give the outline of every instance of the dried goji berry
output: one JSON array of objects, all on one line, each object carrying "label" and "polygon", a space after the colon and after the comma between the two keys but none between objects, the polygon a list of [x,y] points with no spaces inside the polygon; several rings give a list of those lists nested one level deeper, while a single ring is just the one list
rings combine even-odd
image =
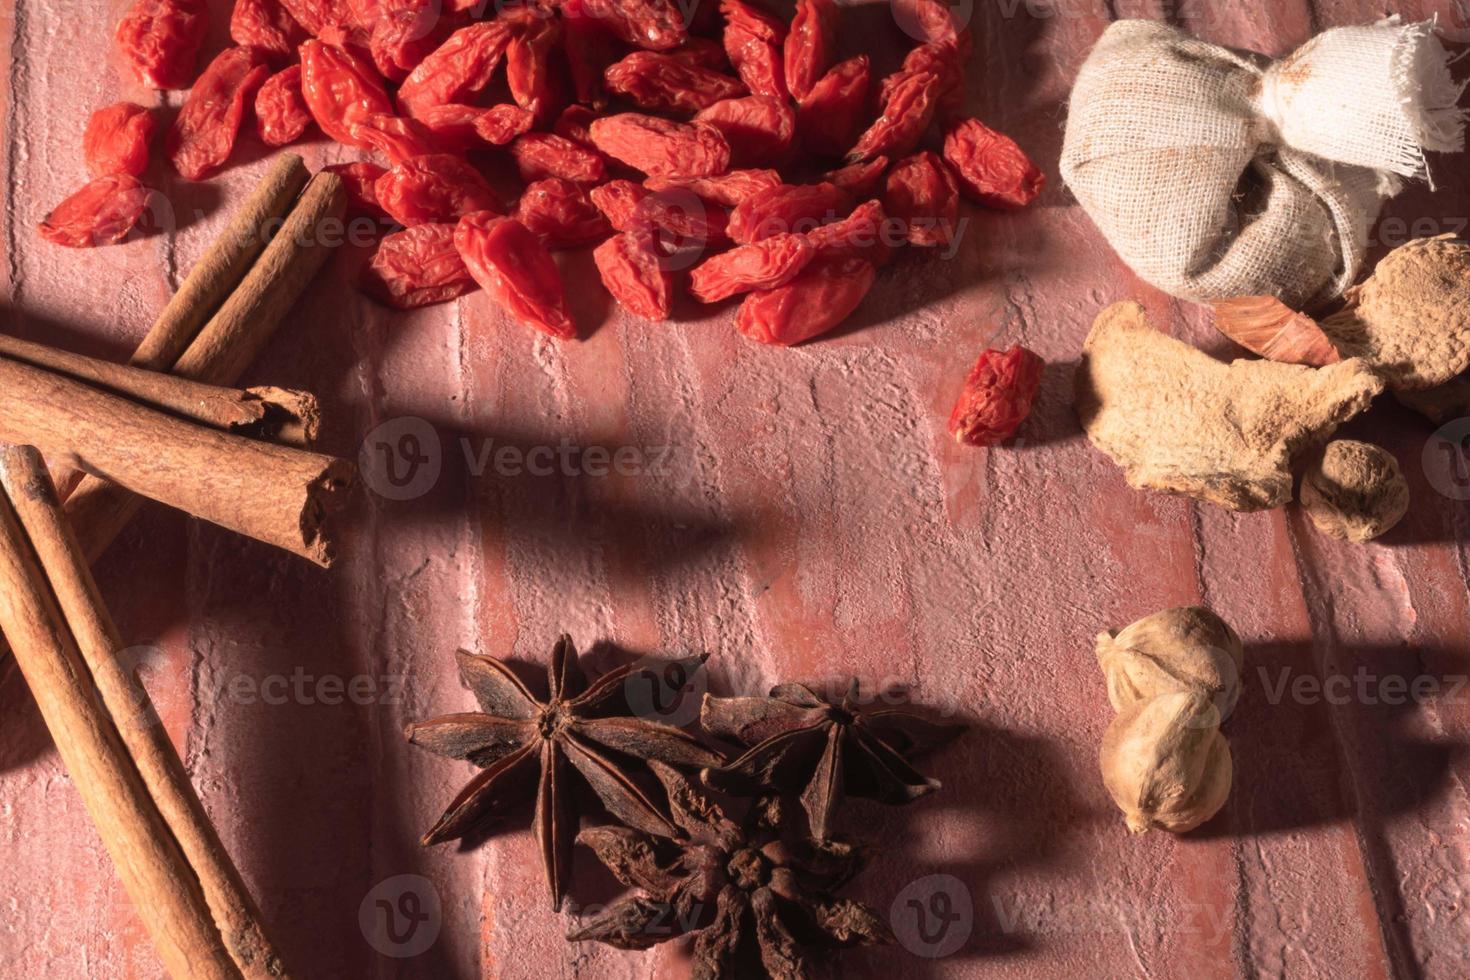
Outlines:
[{"label": "dried goji berry", "polygon": [[888,174],[883,202],[885,213],[904,223],[908,243],[925,246],[945,244],[951,240],[956,230],[959,200],[959,188],[954,175],[944,160],[935,153],[924,151],[897,162]]},{"label": "dried goji berry", "polygon": [[470,103],[474,95],[488,86],[508,47],[512,34],[512,25],[503,19],[472,24],[456,30],[435,50],[426,56],[404,81],[397,94],[399,104],[410,115],[416,116],[426,107],[451,103]]},{"label": "dried goji berry", "polygon": [[548,120],[558,111],[565,100],[559,92],[558,77],[552,72],[551,55],[560,43],[561,33],[557,20],[538,17],[527,21],[514,35],[507,48],[506,60],[508,88],[515,103],[541,120]]},{"label": "dried goji berry", "polygon": [[455,245],[456,224],[423,224],[384,236],[363,273],[363,286],[372,294],[390,306],[400,309],[409,309],[453,299],[474,289],[476,285]]},{"label": "dried goji berry", "polygon": [[786,25],[773,15],[741,0],[721,0],[720,6],[726,25],[722,40],[727,58],[752,94],[784,99],[791,97],[785,81],[782,48],[787,32]]},{"label": "dried goji berry", "polygon": [[117,26],[115,40],[119,50],[143,84],[156,89],[186,88],[190,83],[197,54],[207,29],[207,7],[201,0],[135,0]]},{"label": "dried goji berry", "polygon": [[962,192],[982,205],[1004,209],[1022,208],[1036,198],[1045,187],[1045,176],[1012,139],[986,126],[977,119],[962,119],[949,127],[945,135],[943,154],[958,178]]},{"label": "dried goji berry", "polygon": [[867,55],[859,55],[836,65],[813,84],[797,113],[802,144],[808,151],[819,155],[840,156],[852,146],[866,118],[870,82],[869,61]]},{"label": "dried goji berry", "polygon": [[694,119],[720,130],[731,149],[732,163],[739,166],[758,166],[782,161],[790,151],[796,130],[796,113],[785,100],[762,96],[749,96],[720,101],[699,112]]},{"label": "dried goji berry", "polygon": [[397,165],[413,159],[438,152],[439,147],[428,128],[414,119],[374,113],[366,115],[348,122],[348,131],[355,145],[379,151],[393,164]]},{"label": "dried goji berry", "polygon": [[332,139],[349,145],[362,146],[352,138],[349,128],[350,122],[368,115],[393,115],[393,108],[381,79],[371,65],[345,49],[317,40],[310,40],[301,45],[302,91],[307,105],[321,129]]},{"label": "dried goji berry", "polygon": [[147,109],[132,103],[120,102],[95,111],[90,115],[83,134],[83,152],[88,171],[95,177],[119,174],[139,176],[146,170],[149,160],[149,146],[155,126],[153,117]]},{"label": "dried goji berry", "polygon": [[851,201],[846,192],[829,183],[822,182],[814,184],[785,185],[769,193],[749,198],[736,207],[730,215],[728,234],[736,242],[746,244],[782,233],[809,231],[846,215],[851,207]]},{"label": "dried goji berry", "polygon": [[112,244],[124,238],[137,224],[148,209],[151,192],[132,175],[120,173],[96,178],[68,197],[53,209],[39,225],[39,234],[49,241],[63,246],[83,248]]},{"label": "dried goji berry", "polygon": [[361,161],[324,166],[323,170],[337,174],[343,181],[347,197],[347,209],[349,213],[388,220],[390,216],[382,209],[376,194],[376,181],[388,172],[385,168],[371,162]]},{"label": "dried goji berry", "polygon": [[516,162],[522,180],[529,182],[549,177],[556,177],[580,183],[593,184],[602,182],[606,177],[606,163],[600,153],[555,134],[532,132],[518,137],[511,145],[511,152]]},{"label": "dried goji berry", "polygon": [[772,289],[786,284],[804,269],[817,255],[818,251],[805,236],[796,234],[779,234],[748,245],[743,245],[712,257],[691,271],[690,293],[702,303],[715,303],[742,292]]},{"label": "dried goji berry", "polygon": [[414,119],[427,133],[436,147],[445,152],[464,152],[479,141],[475,126],[486,111],[476,106],[452,103],[424,108]]},{"label": "dried goji berry", "polygon": [[375,182],[375,193],[379,204],[393,219],[406,226],[428,223],[452,223],[465,214],[480,212],[503,213],[504,208],[498,197],[478,171],[462,158],[447,154],[430,154],[413,158],[395,166]]},{"label": "dried goji berry", "polygon": [[482,112],[474,125],[474,132],[481,139],[493,145],[501,146],[508,145],[518,137],[530,132],[535,122],[534,115],[521,107],[508,103],[490,107]]},{"label": "dried goji berry", "polygon": [[553,132],[573,142],[591,149],[596,149],[591,140],[590,127],[593,120],[597,118],[596,112],[585,106],[573,104],[566,107],[559,115],[553,126]]},{"label": "dried goji berry", "polygon": [[718,130],[703,124],[686,124],[636,113],[623,113],[595,120],[590,126],[590,135],[597,148],[606,154],[650,176],[688,177],[717,175],[728,171],[730,164],[730,147]]},{"label": "dried goji berry", "polygon": [[258,131],[262,142],[270,146],[282,146],[293,142],[301,137],[313,121],[301,92],[301,70],[299,65],[293,65],[266,79],[256,94],[255,109]]},{"label": "dried goji berry", "polygon": [[373,11],[367,46],[375,66],[385,78],[401,82],[433,51],[439,46],[459,19],[442,14],[437,0],[378,0]]},{"label": "dried goji berry", "polygon": [[736,79],[715,70],[692,64],[671,55],[648,51],[637,51],[608,67],[603,75],[607,89],[625,98],[643,109],[681,113],[694,113],[724,99],[731,99],[745,92],[744,86]]},{"label": "dried goji berry", "polygon": [[294,57],[298,47],[308,36],[279,0],[235,0],[230,18],[230,37],[238,45],[257,48],[271,55],[284,58]]},{"label": "dried goji berry", "polygon": [[984,351],[969,373],[949,420],[949,432],[961,443],[981,447],[994,446],[1011,437],[1029,414],[1039,389],[1044,362],[1036,354],[1017,344],[1004,352],[992,349]]},{"label": "dried goji berry", "polygon": [[797,0],[795,13],[784,46],[784,70],[786,83],[792,96],[800,102],[806,98],[812,87],[831,65],[836,47],[836,30],[837,8],[834,0]]},{"label": "dried goji berry", "polygon": [[617,37],[625,43],[650,50],[666,50],[680,46],[688,37],[688,24],[681,8],[676,0],[564,0],[560,8],[564,18],[589,17],[602,23]]},{"label": "dried goji berry", "polygon": [[612,228],[600,209],[593,202],[586,189],[577,183],[557,178],[547,178],[528,184],[518,203],[515,217],[550,248],[575,248],[599,241],[612,234]]},{"label": "dried goji berry", "polygon": [[561,339],[576,339],[576,328],[567,309],[561,276],[551,255],[531,231],[513,218],[501,217],[489,212],[478,212],[462,217],[455,230],[455,245],[476,282],[513,317],[534,328]]},{"label": "dried goji berry", "polygon": [[877,200],[870,200],[858,206],[845,219],[820,226],[805,235],[820,255],[826,258],[862,258],[877,267],[887,262],[895,246],[905,241],[902,226],[888,218]]},{"label": "dried goji berry", "polygon": [[814,338],[834,328],[852,313],[869,291],[875,277],[873,264],[859,258],[822,256],[811,262],[799,275],[783,286],[753,293],[742,302],[736,317],[736,328],[747,338],[766,344],[789,346]]},{"label": "dried goji berry", "polygon": [[890,162],[888,158],[880,155],[869,160],[848,165],[825,174],[823,179],[845,190],[855,199],[869,198],[879,191],[882,185],[882,180]]},{"label": "dried goji berry", "polygon": [[603,71],[618,59],[621,45],[611,31],[601,22],[586,16],[564,16],[562,20],[563,47],[575,97],[578,102],[599,109],[606,105],[607,97],[603,82]]},{"label": "dried goji berry", "polygon": [[673,276],[665,267],[663,259],[651,234],[645,230],[634,230],[615,235],[594,249],[593,257],[603,283],[619,304],[633,314],[652,321],[662,321],[668,318],[672,302]]},{"label": "dried goji berry", "polygon": [[205,69],[189,92],[167,136],[166,145],[167,152],[177,171],[188,180],[201,180],[219,169],[226,161],[233,147],[247,103],[269,73],[261,55],[249,48],[233,47],[223,50]]},{"label": "dried goji berry", "polygon": [[727,207],[735,207],[750,197],[771,192],[782,185],[782,179],[777,171],[769,169],[746,169],[731,171],[720,176],[688,178],[650,177],[643,183],[650,191],[683,190],[690,191],[708,202]]},{"label": "dried goji berry", "polygon": [[728,217],[724,209],[709,203],[690,191],[672,189],[652,193],[639,201],[632,223],[632,227],[653,227],[662,232],[661,238],[670,248],[702,250],[710,245],[722,245],[728,241],[727,227]]},{"label": "dried goji berry", "polygon": [[633,181],[622,179],[616,179],[592,188],[588,195],[615,231],[625,231],[634,227],[637,210],[640,203],[654,192]]},{"label": "dried goji berry", "polygon": [[338,0],[281,0],[282,4],[298,24],[315,39],[337,46],[345,45],[357,24],[357,19],[351,5]]},{"label": "dried goji berry", "polygon": [[940,84],[940,78],[932,72],[900,72],[898,80],[890,85],[885,83],[880,115],[859,138],[847,157],[851,163],[881,155],[896,158],[907,154],[914,148],[934,117]]},{"label": "dried goji berry", "polygon": [[720,42],[710,38],[700,37],[691,37],[678,47],[667,52],[668,56],[692,65],[722,72],[730,67],[726,54]]},{"label": "dried goji berry", "polygon": [[922,44],[932,44],[958,41],[960,30],[950,6],[945,0],[892,0],[892,13],[900,28],[911,37]]},{"label": "dried goji berry", "polygon": [[964,72],[962,55],[954,42],[935,43],[913,47],[904,60],[901,71],[885,78],[879,92],[880,104],[885,101],[892,86],[910,73],[930,72],[938,76],[939,82],[935,101],[940,110],[951,112],[957,109],[963,98]]}]

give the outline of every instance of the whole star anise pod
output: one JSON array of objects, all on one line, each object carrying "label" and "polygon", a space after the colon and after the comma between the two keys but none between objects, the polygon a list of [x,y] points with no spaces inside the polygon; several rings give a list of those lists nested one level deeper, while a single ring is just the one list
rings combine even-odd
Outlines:
[{"label": "whole star anise pod", "polygon": [[621,949],[643,949],[680,936],[693,935],[692,980],[720,980],[764,976],[781,980],[801,980],[814,976],[825,950],[863,944],[892,943],[892,930],[870,907],[832,894],[861,870],[867,854],[853,844],[792,836],[753,820],[757,807],[742,825],[729,819],[720,806],[671,767],[649,763],[665,786],[672,816],[684,835],[678,840],[660,839],[629,828],[607,826],[584,829],[579,837],[621,882],[644,893],[619,900],[568,936],[569,941],[598,941]]},{"label": "whole star anise pod", "polygon": [[[534,827],[554,906],[560,909],[570,873],[571,854],[580,817],[574,808],[570,773],[576,771],[618,821],[652,834],[677,835],[680,831],[634,782],[625,768],[627,757],[686,766],[719,765],[721,756],[678,728],[631,715],[598,715],[641,667],[633,663],[603,674],[589,687],[570,637],[562,636],[554,649],[548,671],[549,697],[539,700],[501,661],[460,650],[456,653],[463,682],[471,691],[483,712],[450,714],[407,725],[407,740],[442,756],[470,761],[483,769],[465,786],[422,840],[427,845],[460,838],[478,827],[486,826],[532,795],[535,800]],[[697,670],[704,657],[689,662]]]},{"label": "whole star anise pod", "polygon": [[808,816],[812,836],[823,840],[829,835],[833,810],[844,796],[870,799],[892,805],[908,803],[939,788],[940,783],[919,773],[907,762],[910,757],[948,742],[964,730],[964,726],[932,722],[913,712],[894,708],[863,711],[860,704],[858,682],[854,678],[841,704],[832,704],[802,684],[785,684],[772,688],[769,697],[703,697],[700,724],[711,733],[751,747],[744,754],[725,765],[704,770],[701,777],[711,788],[743,796],[765,792],[800,793],[799,799]]}]

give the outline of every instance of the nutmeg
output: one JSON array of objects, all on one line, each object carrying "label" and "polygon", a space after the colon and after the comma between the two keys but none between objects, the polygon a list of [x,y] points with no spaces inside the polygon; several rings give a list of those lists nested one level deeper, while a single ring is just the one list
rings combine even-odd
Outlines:
[{"label": "nutmeg", "polygon": [[1301,504],[1317,528],[1328,535],[1353,542],[1360,543],[1376,538],[1394,527],[1408,511],[1409,489],[1395,458],[1381,447],[1353,440],[1337,440],[1328,444],[1321,456],[1303,477],[1300,493]]}]

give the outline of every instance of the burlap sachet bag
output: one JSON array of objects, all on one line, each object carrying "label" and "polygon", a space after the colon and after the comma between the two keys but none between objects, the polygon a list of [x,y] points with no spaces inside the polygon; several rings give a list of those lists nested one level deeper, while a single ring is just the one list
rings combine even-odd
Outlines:
[{"label": "burlap sachet bag", "polygon": [[1461,90],[1450,77],[1449,60],[1430,23],[1402,24],[1396,18],[1372,25],[1325,31],[1280,62],[1199,41],[1163,23],[1121,20],[1105,31],[1081,69],[1072,93],[1061,164],[1062,177],[1112,246],[1139,276],[1172,295],[1198,301],[1256,295],[1276,296],[1295,309],[1311,308],[1342,293],[1359,275],[1368,232],[1384,200],[1398,190],[1401,178],[1428,177],[1424,151],[1457,151],[1463,147],[1464,113],[1456,107]]}]

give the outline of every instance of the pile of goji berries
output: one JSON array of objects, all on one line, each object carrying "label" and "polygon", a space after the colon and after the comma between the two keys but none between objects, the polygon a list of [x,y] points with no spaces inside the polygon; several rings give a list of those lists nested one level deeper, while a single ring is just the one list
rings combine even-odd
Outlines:
[{"label": "pile of goji berries", "polygon": [[[366,288],[392,306],[407,308],[448,300],[480,286],[517,319],[560,339],[577,337],[553,251],[591,246],[604,285],[624,308],[651,321],[668,318],[677,280],[704,304],[745,294],[735,321],[741,333],[762,343],[795,344],[831,330],[860,303],[896,244],[942,245],[956,234],[961,196],[993,209],[1024,207],[1041,191],[1045,178],[1011,139],[958,112],[971,40],[943,0],[891,0],[895,23],[918,40],[897,72],[875,81],[866,54],[837,61],[840,8],[834,0],[797,0],[791,23],[747,0],[542,0],[497,10],[478,0],[236,0],[230,27],[234,42],[201,72],[166,134],[167,157],[185,179],[203,180],[224,165],[251,109],[262,141],[276,147],[304,138],[313,122],[329,137],[378,158],[332,167],[346,179],[354,209],[381,217],[385,231],[366,270]],[[89,246],[121,240],[143,214],[148,191],[136,179],[146,167],[153,120],[145,109],[122,103],[96,112],[87,128],[84,151],[95,180],[48,214],[41,233],[62,245]],[[188,85],[205,26],[203,0],[136,0],[117,28],[117,44],[142,81],[159,89]],[[499,156],[520,175],[520,196],[509,206],[487,177]]]}]

